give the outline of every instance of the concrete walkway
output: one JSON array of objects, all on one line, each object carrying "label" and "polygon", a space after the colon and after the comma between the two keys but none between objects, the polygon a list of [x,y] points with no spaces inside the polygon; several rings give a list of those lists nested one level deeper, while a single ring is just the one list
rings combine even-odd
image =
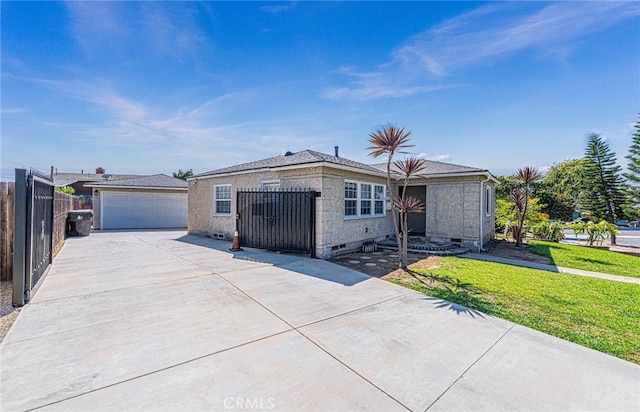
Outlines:
[{"label": "concrete walkway", "polygon": [[640,284],[640,278],[635,278],[624,276],[595,272],[584,270],[564,267],[521,260],[504,258],[495,256],[475,253],[468,253],[459,257],[471,258],[479,260],[495,262],[536,269],[561,273],[567,273],[581,276],[592,277],[616,281],[620,282]]},{"label": "concrete walkway", "polygon": [[183,232],[162,231],[154,232],[101,232],[68,240],[33,301],[25,307],[0,348],[1,384],[0,410],[223,410],[256,409],[308,411],[359,410],[510,410],[640,410],[640,366],[550,336],[382,281],[325,261],[248,250],[231,254],[229,243],[187,235]]}]

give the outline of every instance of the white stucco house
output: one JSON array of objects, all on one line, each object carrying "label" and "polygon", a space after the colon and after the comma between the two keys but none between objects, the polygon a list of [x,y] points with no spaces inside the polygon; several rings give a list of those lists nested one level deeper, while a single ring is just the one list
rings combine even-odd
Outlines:
[{"label": "white stucco house", "polygon": [[[310,240],[310,255],[322,258],[329,258],[342,252],[355,249],[368,241],[379,241],[393,237],[393,226],[389,199],[386,195],[386,165],[370,165],[308,149],[198,174],[188,179],[188,233],[230,240],[238,228],[245,237],[268,236],[260,243],[263,247],[288,250],[291,246],[276,246],[299,233],[299,225],[305,225],[303,230]],[[424,213],[411,214],[409,222],[412,235],[421,235],[433,240],[456,243],[475,251],[480,250],[494,235],[494,188],[498,181],[488,170],[434,161],[426,161],[426,170],[409,181],[408,194],[424,200],[426,207]],[[312,206],[302,212],[304,223],[291,215],[291,211],[285,207],[289,200],[268,195],[267,191],[299,191],[312,190]],[[390,191],[395,195],[399,189],[395,183]],[[310,216],[311,224],[306,224],[306,216]]]}]

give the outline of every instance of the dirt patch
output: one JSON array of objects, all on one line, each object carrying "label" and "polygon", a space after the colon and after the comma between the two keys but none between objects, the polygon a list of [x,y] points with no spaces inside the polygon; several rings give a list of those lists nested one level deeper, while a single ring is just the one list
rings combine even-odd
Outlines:
[{"label": "dirt patch", "polygon": [[537,255],[526,250],[527,246],[531,246],[525,242],[524,248],[516,247],[515,242],[504,240],[493,240],[487,247],[487,252],[482,253],[492,256],[526,261],[544,264],[550,264],[551,260],[543,256]]},{"label": "dirt patch", "polygon": [[2,341],[8,332],[18,315],[20,310],[12,306],[12,298],[13,286],[12,282],[2,281],[4,282],[0,282],[0,342]]},{"label": "dirt patch", "polygon": [[[395,279],[404,279],[405,275],[402,271],[398,269],[398,256],[396,251],[380,250],[379,251],[366,253],[360,252],[355,252],[334,258],[329,261],[358,271],[373,277],[382,278],[386,280]],[[531,253],[526,250],[526,243],[523,249],[516,247],[514,242],[503,240],[495,240],[487,247],[487,251],[482,253],[490,256],[494,256],[511,259],[524,260],[530,262],[545,264],[549,264],[550,260],[548,258]],[[408,258],[409,268],[416,269],[431,269],[439,267],[442,258],[438,256],[427,256],[420,254],[413,254],[409,253]]]}]

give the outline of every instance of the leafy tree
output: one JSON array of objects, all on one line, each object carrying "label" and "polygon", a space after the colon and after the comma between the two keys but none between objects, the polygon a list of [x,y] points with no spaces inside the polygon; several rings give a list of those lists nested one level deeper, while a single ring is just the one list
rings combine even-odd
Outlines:
[{"label": "leafy tree", "polygon": [[[387,180],[387,194],[392,200],[393,211],[392,215],[394,230],[398,246],[399,268],[407,270],[407,242],[408,238],[407,219],[407,213],[423,210],[424,206],[421,200],[406,195],[406,190],[401,191],[400,196],[392,196],[391,187],[392,160],[394,155],[402,150],[413,146],[408,143],[411,132],[392,125],[387,125],[369,135],[369,142],[373,145],[368,148],[372,152],[368,154],[375,158],[387,154],[386,176]],[[424,160],[413,158],[409,158],[405,160],[393,163],[396,169],[402,174],[403,182],[403,188],[405,190],[410,177],[424,168]],[[396,214],[400,217],[400,226]]]},{"label": "leafy tree", "polygon": [[499,183],[495,188],[495,193],[496,199],[509,199],[513,190],[514,189],[519,186],[519,183],[515,176],[511,175],[507,176],[497,176]]},{"label": "leafy tree", "polygon": [[629,202],[628,206],[631,213],[635,205],[635,209],[637,209],[640,202],[640,121],[635,123],[635,132],[632,137],[632,143],[629,149],[629,154],[625,157],[629,160],[627,168],[630,171],[623,176],[628,180],[629,185],[628,186]]},{"label": "leafy tree", "polygon": [[[593,220],[605,220],[613,224],[622,214],[621,206],[624,202],[623,180],[620,174],[622,168],[616,164],[615,153],[611,151],[607,143],[597,133],[593,133],[588,136],[588,142],[585,154],[585,163],[583,188],[580,203],[587,215]],[[612,237],[613,244],[616,238]]]},{"label": "leafy tree", "polygon": [[[565,160],[559,163],[552,165],[543,180],[539,188],[541,190],[536,190],[536,195],[541,197],[552,211],[556,203],[560,209],[560,214],[562,214],[562,208],[568,206],[568,199],[570,199],[574,209],[581,209],[579,202],[584,187],[586,163],[589,161],[584,158]],[[569,216],[562,217],[549,212],[550,215],[554,217],[568,220]],[[550,192],[546,197],[542,192]]]},{"label": "leafy tree", "polygon": [[187,171],[182,171],[180,168],[177,172],[173,172],[173,176],[174,178],[178,178],[184,180],[185,180],[189,177],[193,176],[194,174],[192,170],[193,169],[185,170]]},{"label": "leafy tree", "polygon": [[75,190],[73,187],[69,186],[55,186],[55,190],[69,195],[75,195]]},{"label": "leafy tree", "polygon": [[534,193],[536,198],[543,204],[542,211],[547,214],[553,219],[557,219],[565,221],[571,220],[576,207],[576,201],[565,193],[554,191],[551,186],[542,181],[535,189]]}]

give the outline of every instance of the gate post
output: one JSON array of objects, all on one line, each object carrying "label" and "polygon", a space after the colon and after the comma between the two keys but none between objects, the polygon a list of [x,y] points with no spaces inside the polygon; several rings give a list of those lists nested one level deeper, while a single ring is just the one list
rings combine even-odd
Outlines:
[{"label": "gate post", "polygon": [[13,289],[12,302],[13,306],[21,306],[25,305],[26,257],[27,213],[27,176],[26,169],[15,169],[14,216],[14,243],[13,266]]}]

